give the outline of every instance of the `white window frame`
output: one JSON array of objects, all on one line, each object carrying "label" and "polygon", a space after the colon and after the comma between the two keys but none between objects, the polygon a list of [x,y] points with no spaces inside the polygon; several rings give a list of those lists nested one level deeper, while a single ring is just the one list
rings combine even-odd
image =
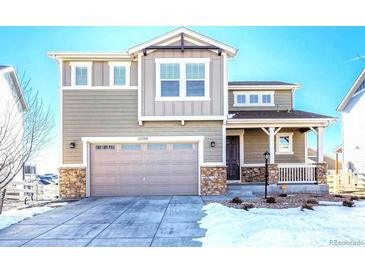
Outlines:
[{"label": "white window frame", "polygon": [[[244,106],[247,107],[253,107],[260,106],[264,107],[269,106],[275,106],[274,100],[274,96],[275,92],[273,91],[255,92],[247,91],[249,92],[243,91],[235,91],[233,92],[234,96],[234,102],[233,106],[236,107]],[[258,103],[250,103],[250,95],[258,95]],[[245,103],[238,103],[237,98],[240,95],[245,95],[246,97]],[[266,95],[270,95],[271,97],[271,102],[269,103],[263,103],[263,96]]]},{"label": "white window frame", "polygon": [[[293,149],[293,133],[291,132],[281,132],[276,134],[276,154],[294,154]],[[280,145],[280,137],[286,137],[288,136],[289,138],[289,151],[282,151],[278,150],[280,149],[279,143]]]},{"label": "white window frame", "polygon": [[[71,70],[71,86],[74,87],[91,87],[92,83],[92,68],[93,62],[70,62]],[[85,85],[76,85],[76,67],[87,67],[87,84]]]},{"label": "white window frame", "polygon": [[[156,96],[155,101],[205,101],[210,100],[209,90],[210,74],[210,58],[155,58],[156,72]],[[161,89],[160,66],[162,64],[170,64],[175,63],[180,65],[180,71],[179,86],[180,92],[178,96],[165,97],[161,96]],[[190,79],[186,79],[186,64],[193,64],[195,63],[204,63],[205,65],[204,91],[204,96],[186,96],[187,92],[186,81]]]},{"label": "white window frame", "polygon": [[[129,87],[130,85],[130,70],[131,62],[108,62],[109,68],[109,86],[116,87]],[[114,82],[114,67],[125,67],[126,71],[126,74],[125,85],[115,85]]]}]

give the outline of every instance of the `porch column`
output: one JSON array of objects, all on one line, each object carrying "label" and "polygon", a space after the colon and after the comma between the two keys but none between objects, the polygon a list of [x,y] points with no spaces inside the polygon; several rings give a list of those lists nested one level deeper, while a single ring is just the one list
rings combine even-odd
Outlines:
[{"label": "porch column", "polygon": [[317,163],[323,163],[323,127],[318,127],[317,130]]},{"label": "porch column", "polygon": [[270,127],[269,130],[269,144],[270,160],[270,164],[274,164],[275,162],[275,129],[274,127]]}]

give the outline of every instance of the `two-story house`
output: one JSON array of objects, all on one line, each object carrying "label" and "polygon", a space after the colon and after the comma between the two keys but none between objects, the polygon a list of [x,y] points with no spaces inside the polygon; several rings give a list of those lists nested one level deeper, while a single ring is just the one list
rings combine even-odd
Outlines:
[{"label": "two-story house", "polygon": [[[300,85],[280,82],[228,82],[227,60],[236,56],[237,50],[230,46],[185,28],[180,28],[131,48],[125,53],[76,53],[58,52],[48,53],[59,63],[60,79],[60,192],[63,197],[124,195],[198,195],[226,193],[227,182],[255,183],[264,181],[264,151],[270,151],[269,178],[270,184],[291,183],[326,183],[326,168],[323,162],[323,131],[333,118],[293,109],[294,93]],[[318,135],[317,164],[307,164],[307,133],[310,129]]]},{"label": "two-story house", "polygon": [[365,124],[364,120],[365,108],[365,69],[363,69],[341,102],[337,109],[337,111],[341,112],[342,120],[342,135],[343,143],[341,147],[337,148],[337,151],[342,151],[342,167],[344,172],[354,172],[360,175],[361,179],[365,180]]}]

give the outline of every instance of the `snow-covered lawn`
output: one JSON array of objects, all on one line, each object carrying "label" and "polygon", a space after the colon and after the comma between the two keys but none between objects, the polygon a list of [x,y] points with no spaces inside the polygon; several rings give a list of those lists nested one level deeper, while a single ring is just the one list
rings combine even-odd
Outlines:
[{"label": "snow-covered lawn", "polygon": [[317,206],[314,211],[309,210],[301,211],[297,208],[281,209],[254,208],[247,212],[241,209],[228,208],[220,204],[214,203],[206,205],[204,208],[206,215],[200,222],[200,227],[208,230],[204,238],[195,239],[202,242],[203,246],[253,246],[257,247],[276,246],[329,246],[331,241],[353,241],[357,242],[362,241],[365,243],[365,202],[356,202],[356,207],[350,208],[333,204],[324,206]]},{"label": "snow-covered lawn", "polygon": [[0,216],[0,229],[2,229],[11,225],[19,222],[34,215],[46,212],[47,211],[51,210],[54,208],[47,206],[43,206],[41,207],[34,207],[22,209],[18,210],[14,209],[3,212]]}]

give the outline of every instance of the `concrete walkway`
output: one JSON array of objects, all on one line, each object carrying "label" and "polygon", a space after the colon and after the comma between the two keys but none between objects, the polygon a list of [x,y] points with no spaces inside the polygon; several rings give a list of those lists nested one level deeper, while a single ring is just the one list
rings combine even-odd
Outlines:
[{"label": "concrete walkway", "polygon": [[[206,231],[200,228],[198,223],[205,215],[202,209],[204,203],[201,197],[197,196],[154,196],[150,197],[117,197],[89,198],[81,200],[33,217],[11,226],[0,231],[0,246],[25,246],[30,247],[53,246],[104,246],[108,247],[119,246],[201,246],[200,242],[192,240],[205,236]],[[214,199],[219,198],[215,195]]]}]

